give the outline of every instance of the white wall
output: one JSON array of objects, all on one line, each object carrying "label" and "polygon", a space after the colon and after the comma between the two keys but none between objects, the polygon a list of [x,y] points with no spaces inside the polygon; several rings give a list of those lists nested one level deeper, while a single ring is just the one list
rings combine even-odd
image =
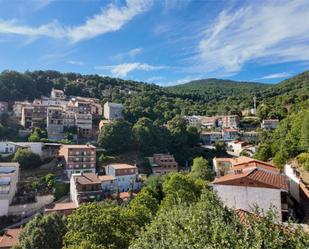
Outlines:
[{"label": "white wall", "polygon": [[32,152],[41,156],[42,156],[42,148],[44,144],[45,143],[39,142],[18,142],[15,144],[22,146],[27,146]]},{"label": "white wall", "polygon": [[0,199],[0,216],[8,215],[9,204],[9,200],[7,199]]},{"label": "white wall", "polygon": [[0,142],[0,153],[15,153],[16,149],[16,145],[12,144],[8,142]]},{"label": "white wall", "polygon": [[299,202],[300,202],[300,186],[299,188],[300,181],[299,177],[297,177],[296,173],[291,165],[286,164],[284,168],[284,172],[288,178],[289,182],[289,187],[290,193],[293,197],[294,198]]},{"label": "white wall", "polygon": [[223,185],[214,184],[213,188],[226,206],[230,208],[241,209],[245,210],[250,212],[254,210],[254,206],[257,205],[262,212],[266,212],[273,206],[275,207],[278,213],[278,220],[281,220],[281,191],[277,189],[262,188],[241,186]]},{"label": "white wall", "polygon": [[133,188],[134,190],[137,189],[136,180],[136,176],[135,174],[133,175],[128,175],[120,176],[116,176],[115,184],[117,189],[118,187],[120,192],[126,191],[125,192],[129,190],[133,182]]},{"label": "white wall", "polygon": [[70,181],[70,195],[71,201],[75,203],[78,207],[77,195],[76,186],[74,179],[74,176],[71,176]]}]

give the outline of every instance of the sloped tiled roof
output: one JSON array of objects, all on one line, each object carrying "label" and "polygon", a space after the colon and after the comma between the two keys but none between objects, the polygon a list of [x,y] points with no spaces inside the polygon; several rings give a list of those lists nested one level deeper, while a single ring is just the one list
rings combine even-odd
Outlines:
[{"label": "sloped tiled roof", "polygon": [[84,173],[80,175],[76,175],[74,176],[75,178],[76,183],[83,185],[98,184],[102,183],[101,182],[98,176],[94,173]]},{"label": "sloped tiled roof", "polygon": [[17,244],[19,240],[19,236],[22,230],[21,228],[15,228],[13,229],[7,229],[3,235],[4,236],[0,236],[0,248],[10,248],[16,245]]},{"label": "sloped tiled roof", "polygon": [[232,169],[236,170],[239,169],[243,169],[247,167],[254,167],[261,168],[272,171],[279,172],[280,170],[273,165],[265,162],[254,159],[250,159],[252,160],[249,160],[241,162],[234,164]]},{"label": "sloped tiled roof", "polygon": [[258,168],[254,168],[249,170],[248,170],[237,173],[236,172],[230,173],[226,175],[216,179],[212,182],[213,184],[241,186],[254,187],[270,188],[277,189],[288,190],[288,186],[287,181],[284,175],[276,172],[271,172]]}]

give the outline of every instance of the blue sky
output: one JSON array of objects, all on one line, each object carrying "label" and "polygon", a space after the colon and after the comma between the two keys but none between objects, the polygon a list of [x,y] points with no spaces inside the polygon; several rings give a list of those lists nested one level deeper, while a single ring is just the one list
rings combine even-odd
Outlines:
[{"label": "blue sky", "polygon": [[0,0],[0,71],[7,69],[20,71],[31,70],[58,70],[64,72],[76,72],[84,74],[96,74],[168,85],[180,84],[191,80],[211,77],[238,80],[275,83],[309,69],[309,0],[286,1],[282,0],[262,1],[229,0],[123,0],[106,1],[92,0]]}]

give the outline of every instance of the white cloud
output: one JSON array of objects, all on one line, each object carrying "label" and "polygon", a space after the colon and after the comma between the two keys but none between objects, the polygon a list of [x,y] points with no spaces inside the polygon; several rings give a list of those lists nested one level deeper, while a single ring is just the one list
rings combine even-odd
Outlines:
[{"label": "white cloud", "polygon": [[78,42],[85,39],[89,39],[109,32],[120,30],[123,26],[137,15],[142,13],[148,10],[152,4],[152,0],[127,0],[125,6],[118,6],[114,4],[109,4],[106,8],[102,9],[101,13],[90,18],[83,24],[79,26],[62,26],[56,21],[42,25],[37,27],[33,27],[19,24],[16,20],[10,20],[8,21],[0,20],[0,33],[20,35],[36,38],[44,36],[46,37],[59,38],[64,38],[68,39],[72,42]]},{"label": "white cloud", "polygon": [[83,66],[85,63],[82,61],[70,60],[65,63],[67,63],[73,65]]},{"label": "white cloud", "polygon": [[255,62],[267,64],[309,60],[309,24],[308,20],[309,12],[309,2],[306,0],[301,0],[293,1],[286,0],[282,1],[272,1],[260,3],[261,2],[254,2],[250,5],[233,11],[222,11],[217,20],[213,23],[211,27],[205,30],[205,37],[199,42],[198,49],[198,55],[194,58],[198,60],[198,66],[203,72],[218,71],[231,72],[235,73],[241,70],[244,65],[249,62]]},{"label": "white cloud", "polygon": [[142,52],[142,49],[140,48],[133,48],[135,49],[131,49],[128,53],[128,54],[130,57],[134,57]]},{"label": "white cloud", "polygon": [[259,79],[274,79],[283,78],[287,78],[293,75],[290,75],[292,74],[285,72],[281,72],[283,73],[277,73],[264,76],[261,78]]},{"label": "white cloud", "polygon": [[29,1],[28,3],[32,3],[32,7],[35,11],[46,7],[51,4],[51,3],[55,1],[56,0],[31,0],[33,1]]},{"label": "white cloud", "polygon": [[172,86],[176,85],[183,84],[187,83],[191,81],[202,79],[202,76],[200,75],[196,76],[192,76],[188,75],[190,76],[186,76],[177,80],[169,81],[160,82],[159,84],[165,86]]},{"label": "white cloud", "polygon": [[150,71],[161,70],[166,68],[168,67],[162,66],[155,66],[143,63],[136,62],[134,63],[127,63],[115,65],[103,66],[96,66],[95,69],[98,70],[109,70],[114,76],[119,77],[126,77],[130,72],[138,70],[143,71]]},{"label": "white cloud", "polygon": [[142,53],[143,49],[141,48],[134,48],[128,51],[123,53],[119,53],[113,56],[112,55],[112,59],[116,60],[120,60],[127,59],[127,57],[134,58],[138,55]]}]

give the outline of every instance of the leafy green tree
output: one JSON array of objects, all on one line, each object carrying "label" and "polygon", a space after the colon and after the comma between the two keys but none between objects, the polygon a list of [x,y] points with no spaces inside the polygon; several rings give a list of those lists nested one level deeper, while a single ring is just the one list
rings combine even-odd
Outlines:
[{"label": "leafy green tree", "polygon": [[29,169],[39,167],[42,163],[41,157],[37,154],[34,153],[27,149],[18,149],[13,158],[13,161],[19,163],[21,168],[24,169]]},{"label": "leafy green tree", "polygon": [[104,126],[102,129],[100,134],[98,140],[99,145],[105,149],[107,151],[114,153],[120,153],[125,151],[129,148],[132,143],[132,132],[131,125],[129,122],[122,120],[117,120],[113,122]]},{"label": "leafy green tree", "polygon": [[66,225],[65,221],[61,215],[55,214],[51,214],[49,215],[43,215],[45,216],[39,215],[35,216],[24,228],[21,233],[19,238],[19,242],[15,249],[40,249],[44,248],[53,249],[58,249],[62,247],[62,239],[66,232]]},{"label": "leafy green tree", "polygon": [[271,159],[272,153],[271,147],[269,143],[264,143],[266,144],[261,144],[258,148],[258,149],[255,155],[255,158],[262,161],[267,161],[270,157]]},{"label": "leafy green tree", "polygon": [[276,153],[275,158],[274,156],[273,161],[277,167],[282,168],[283,166],[286,162],[288,158],[288,155],[286,151],[282,148],[281,150],[280,148],[280,151]]},{"label": "leafy green tree", "polygon": [[139,149],[142,153],[144,155],[151,155],[154,151],[155,146],[154,135],[154,128],[153,121],[148,118],[140,118],[134,125],[132,130],[134,139],[137,144]]},{"label": "leafy green tree", "polygon": [[198,144],[200,140],[200,133],[199,133],[197,128],[195,127],[190,126],[187,128],[188,140],[188,144],[191,148],[192,147]]},{"label": "leafy green tree", "polygon": [[201,192],[200,188],[192,178],[185,174],[181,173],[173,173],[168,175],[164,178],[162,186],[163,186],[163,193],[164,197],[161,204],[161,209],[168,208],[179,203],[191,203],[198,200]]},{"label": "leafy green tree", "polygon": [[194,178],[194,179],[198,179],[201,178],[201,179],[209,181],[213,179],[213,174],[210,168],[209,169],[208,161],[202,157],[198,157],[193,160],[193,165],[190,174],[190,176]]},{"label": "leafy green tree", "polygon": [[154,198],[151,194],[151,193],[146,190],[142,190],[129,204],[129,206],[127,210],[128,215],[132,218],[139,227],[142,227],[149,223],[155,214],[158,209],[159,205],[159,204],[158,200]]},{"label": "leafy green tree", "polygon": [[309,235],[301,228],[283,227],[274,223],[274,216],[272,212],[268,213],[263,219],[259,218],[255,214],[247,215],[247,223],[242,223],[236,213],[224,207],[213,191],[204,189],[202,194],[200,200],[190,205],[183,203],[174,205],[168,209],[162,209],[152,221],[130,245],[129,249],[159,249],[182,248],[235,248],[239,249],[264,248],[307,248],[309,245]]},{"label": "leafy green tree", "polygon": [[216,141],[215,144],[215,148],[217,152],[226,152],[226,147],[224,141]]},{"label": "leafy green tree", "polygon": [[68,231],[65,236],[64,243],[66,248],[75,248],[81,244],[84,243],[88,245],[93,245],[100,246],[103,248],[127,248],[130,242],[138,228],[134,221],[124,208],[107,202],[103,202],[99,203],[90,203],[80,206],[72,215],[68,216],[68,223],[67,225]]},{"label": "leafy green tree", "polygon": [[304,116],[302,124],[301,134],[300,141],[300,145],[303,150],[307,152],[309,152],[309,111],[308,111],[304,113]]},{"label": "leafy green tree", "polygon": [[47,132],[45,130],[41,130],[43,129],[36,127],[38,128],[35,128],[33,132],[30,135],[28,139],[29,142],[38,142],[42,140],[40,139],[47,139]]}]

